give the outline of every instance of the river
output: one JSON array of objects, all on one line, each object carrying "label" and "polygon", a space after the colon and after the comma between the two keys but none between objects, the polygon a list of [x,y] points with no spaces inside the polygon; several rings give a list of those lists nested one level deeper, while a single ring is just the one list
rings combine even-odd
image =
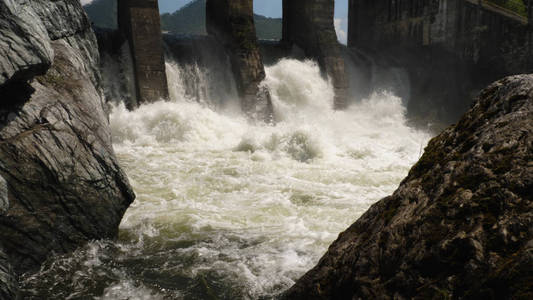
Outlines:
[{"label": "river", "polygon": [[29,298],[42,299],[43,295],[51,299],[271,299],[292,285],[294,281],[315,265],[335,238],[378,200],[392,193],[419,157],[431,135],[409,127],[401,99],[386,91],[376,91],[371,97],[354,103],[345,111],[332,111],[333,90],[314,62],[285,59],[266,68],[267,77],[264,83],[271,92],[277,123],[273,125],[250,122],[238,112],[236,99],[216,108],[186,97],[181,81],[182,71],[177,64],[166,63],[173,100],[147,104],[134,111],[127,111],[123,105],[114,105],[110,118],[115,151],[138,197],[125,214],[117,241],[95,241],[71,254],[50,258],[39,272],[23,276],[23,292]]}]

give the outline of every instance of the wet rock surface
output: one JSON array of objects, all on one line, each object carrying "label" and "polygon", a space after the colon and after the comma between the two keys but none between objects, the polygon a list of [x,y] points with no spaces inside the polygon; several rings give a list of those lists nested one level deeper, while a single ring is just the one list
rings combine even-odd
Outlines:
[{"label": "wet rock surface", "polygon": [[[5,213],[0,218],[0,240],[7,256],[0,260],[0,281],[4,281],[2,271],[10,268],[2,262],[10,262],[16,275],[34,269],[50,255],[68,252],[90,240],[115,237],[123,214],[135,197],[127,179],[118,165],[112,146],[106,106],[102,95],[100,75],[98,70],[99,58],[96,40],[81,6],[77,0],[31,2],[31,8],[36,14],[34,23],[44,23],[48,35],[40,41],[48,44],[55,55],[50,67],[45,74],[30,78],[12,80],[9,84],[0,86],[0,175],[7,188],[7,202],[4,195],[0,195]],[[0,5],[8,4],[12,1],[0,1]],[[0,286],[0,291],[10,290]]]},{"label": "wet rock surface", "polygon": [[36,75],[43,74],[50,65],[53,58],[53,53],[45,27],[28,1],[0,0],[0,86],[12,80],[20,80],[29,79]]},{"label": "wet rock surface", "polygon": [[491,85],[482,92],[473,106],[458,123],[431,140],[420,160],[392,196],[383,199],[374,205],[336,240],[316,266],[301,278],[284,296],[288,299],[426,299],[430,298],[457,299],[532,299],[533,290],[533,75],[520,75],[503,79]]}]

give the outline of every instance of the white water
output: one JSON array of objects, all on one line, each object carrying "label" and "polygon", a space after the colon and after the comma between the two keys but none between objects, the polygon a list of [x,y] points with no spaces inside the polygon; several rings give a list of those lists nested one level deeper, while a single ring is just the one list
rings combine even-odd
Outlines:
[{"label": "white water", "polygon": [[110,118],[116,153],[137,195],[137,199],[128,210],[122,222],[119,243],[96,242],[70,256],[59,258],[40,272],[41,280],[44,273],[68,268],[80,278],[66,280],[71,295],[104,289],[103,299],[202,299],[212,297],[224,299],[271,297],[286,289],[315,264],[331,242],[377,200],[392,193],[419,155],[430,136],[407,126],[401,99],[387,93],[378,93],[342,112],[332,111],[333,90],[321,76],[315,63],[284,60],[268,68],[265,83],[271,91],[277,121],[277,126],[251,125],[233,109],[216,112],[183,96],[179,68],[168,63],[173,101],[148,104],[131,113],[122,106],[114,107]]}]

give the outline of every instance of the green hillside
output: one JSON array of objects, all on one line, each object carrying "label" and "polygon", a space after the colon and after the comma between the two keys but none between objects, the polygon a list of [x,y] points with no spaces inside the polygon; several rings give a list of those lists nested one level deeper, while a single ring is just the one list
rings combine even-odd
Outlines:
[{"label": "green hillside", "polygon": [[[196,0],[183,7],[179,10],[171,14],[166,13],[161,15],[161,22],[162,30],[178,34],[206,35],[205,20],[205,0]],[[91,20],[97,27],[112,28],[117,28],[117,9],[116,0],[96,0],[84,7]],[[282,24],[282,20],[278,18],[269,18],[259,15],[254,15],[258,39],[272,39],[277,40],[281,39]]]},{"label": "green hillside", "polygon": [[117,28],[117,0],[96,0],[91,3],[84,6],[85,11],[91,20],[97,27],[106,28],[110,28],[114,29]]},{"label": "green hillside", "polygon": [[205,10],[205,0],[196,0],[186,5],[177,11],[171,14],[166,13],[161,15],[161,25],[163,30],[179,34],[199,34],[206,35],[205,22],[206,17]]},{"label": "green hillside", "polygon": [[282,36],[282,18],[270,18],[263,16],[255,14],[254,17],[256,27],[257,35],[259,39],[275,40],[281,40]]}]

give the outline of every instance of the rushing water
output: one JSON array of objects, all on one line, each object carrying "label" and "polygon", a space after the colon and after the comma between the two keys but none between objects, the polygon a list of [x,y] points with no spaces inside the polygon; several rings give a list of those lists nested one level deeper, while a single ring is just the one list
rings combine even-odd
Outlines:
[{"label": "rushing water", "polygon": [[343,111],[332,111],[333,91],[328,82],[321,78],[318,66],[309,61],[284,60],[268,68],[265,83],[272,93],[277,125],[249,124],[230,104],[216,111],[184,96],[184,89],[180,84],[180,68],[167,64],[173,101],[147,104],[132,112],[120,105],[114,108],[110,118],[116,153],[128,176],[138,198],[127,211],[120,228],[120,236],[118,242],[96,241],[70,255],[53,258],[44,264],[40,272],[24,277],[25,294],[30,295],[48,295],[52,298],[143,299],[267,299],[279,294],[315,264],[331,242],[373,203],[392,192],[418,157],[429,136],[407,126],[401,99],[387,93],[377,93]]}]

